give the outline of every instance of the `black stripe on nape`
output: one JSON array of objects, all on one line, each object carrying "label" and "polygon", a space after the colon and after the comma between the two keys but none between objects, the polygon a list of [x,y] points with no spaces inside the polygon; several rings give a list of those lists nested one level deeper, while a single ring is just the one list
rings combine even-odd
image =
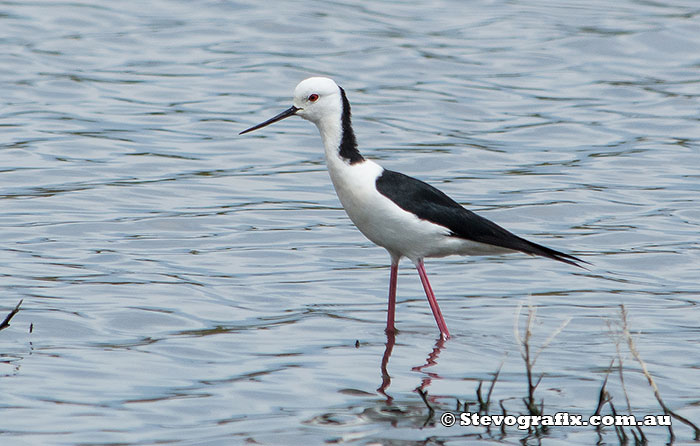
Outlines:
[{"label": "black stripe on nape", "polygon": [[364,157],[359,153],[355,136],[351,123],[351,113],[350,104],[343,88],[339,86],[342,100],[342,136],[338,154],[351,165],[360,162],[364,161]]}]

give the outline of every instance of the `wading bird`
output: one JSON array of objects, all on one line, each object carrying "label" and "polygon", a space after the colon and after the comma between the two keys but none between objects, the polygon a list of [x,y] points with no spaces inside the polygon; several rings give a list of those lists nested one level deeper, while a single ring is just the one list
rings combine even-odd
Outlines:
[{"label": "wading bird", "polygon": [[449,338],[449,332],[428,279],[424,265],[424,258],[454,255],[485,255],[520,251],[527,254],[541,256],[580,267],[579,262],[587,263],[575,257],[526,240],[463,207],[436,188],[422,181],[400,173],[386,169],[374,162],[363,157],[358,149],[351,121],[350,105],[344,90],[331,79],[314,76],[299,83],[294,91],[293,106],[268,120],[239,133],[251,132],[291,116],[298,116],[315,124],[322,137],[329,174],[341,203],[353,223],[370,241],[386,249],[391,257],[389,299],[386,332],[394,332],[396,288],[399,261],[403,257],[410,259],[415,265],[437,324],[443,338]]}]

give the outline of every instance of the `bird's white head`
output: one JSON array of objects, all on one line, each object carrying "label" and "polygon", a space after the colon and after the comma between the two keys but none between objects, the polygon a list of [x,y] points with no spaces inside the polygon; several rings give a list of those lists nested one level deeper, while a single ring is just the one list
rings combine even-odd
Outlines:
[{"label": "bird's white head", "polygon": [[338,85],[331,79],[323,77],[313,77],[300,82],[295,89],[293,103],[297,110],[296,115],[317,124],[324,119],[334,119],[339,120],[342,112],[342,103],[340,89]]},{"label": "bird's white head", "polygon": [[297,115],[316,124],[317,126],[321,127],[323,122],[340,122],[343,109],[343,104],[340,87],[331,79],[323,77],[311,77],[300,82],[295,89],[293,102],[293,106],[270,119],[262,123],[245,130],[239,134],[242,134],[253,131],[271,124],[291,116]]}]

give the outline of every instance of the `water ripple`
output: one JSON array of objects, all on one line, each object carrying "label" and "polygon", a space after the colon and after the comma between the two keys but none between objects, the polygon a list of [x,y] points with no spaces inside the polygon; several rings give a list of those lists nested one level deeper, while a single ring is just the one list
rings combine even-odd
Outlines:
[{"label": "water ripple", "polygon": [[[527,443],[534,440],[522,432],[440,426],[414,389],[421,388],[438,415],[466,401],[475,407],[478,382],[490,382],[502,363],[493,398],[512,414],[524,413],[525,369],[512,331],[519,304],[538,306],[534,343],[539,346],[565,319],[571,322],[540,355],[534,372],[544,376],[536,393],[547,412],[591,413],[618,346],[619,304],[625,304],[636,343],[668,406],[698,422],[697,335],[700,148],[697,4],[689,0],[666,2],[454,2],[411,3],[198,1],[190,2],[51,2],[4,2],[0,11],[0,78],[5,86],[0,104],[0,239],[3,316],[23,299],[21,310],[0,334],[1,436],[11,444],[319,444]],[[417,276],[408,263],[401,264],[395,344],[384,335],[389,256],[358,234],[340,207],[325,170],[320,140],[310,124],[293,119],[242,139],[236,133],[288,106],[293,85],[308,75],[329,75],[345,87],[353,106],[353,120],[362,151],[387,166],[430,181],[470,208],[533,240],[582,256],[594,265],[586,272],[523,256],[441,259],[426,264],[454,338],[440,345]],[[622,353],[625,384],[634,415],[662,413],[632,357]],[[564,443],[616,442],[614,430],[555,428],[544,434],[546,441]],[[625,406],[621,384],[613,372],[607,386],[619,411]],[[669,441],[666,429],[644,429],[651,442]],[[675,423],[676,442],[689,442],[693,432]]]}]

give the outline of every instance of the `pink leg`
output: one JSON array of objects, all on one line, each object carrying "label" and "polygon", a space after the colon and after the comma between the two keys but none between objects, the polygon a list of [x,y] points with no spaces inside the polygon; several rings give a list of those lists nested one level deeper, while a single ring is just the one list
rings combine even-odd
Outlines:
[{"label": "pink leg", "polygon": [[395,323],[395,312],[396,292],[397,284],[398,264],[398,260],[392,259],[391,270],[390,275],[389,298],[387,316],[387,326],[385,330],[387,334],[394,334],[395,332],[394,321]]},{"label": "pink leg", "polygon": [[446,324],[442,315],[435,296],[430,284],[424,267],[423,260],[420,259],[414,262],[419,274],[423,286],[432,311],[442,336],[446,339],[450,337]]}]

